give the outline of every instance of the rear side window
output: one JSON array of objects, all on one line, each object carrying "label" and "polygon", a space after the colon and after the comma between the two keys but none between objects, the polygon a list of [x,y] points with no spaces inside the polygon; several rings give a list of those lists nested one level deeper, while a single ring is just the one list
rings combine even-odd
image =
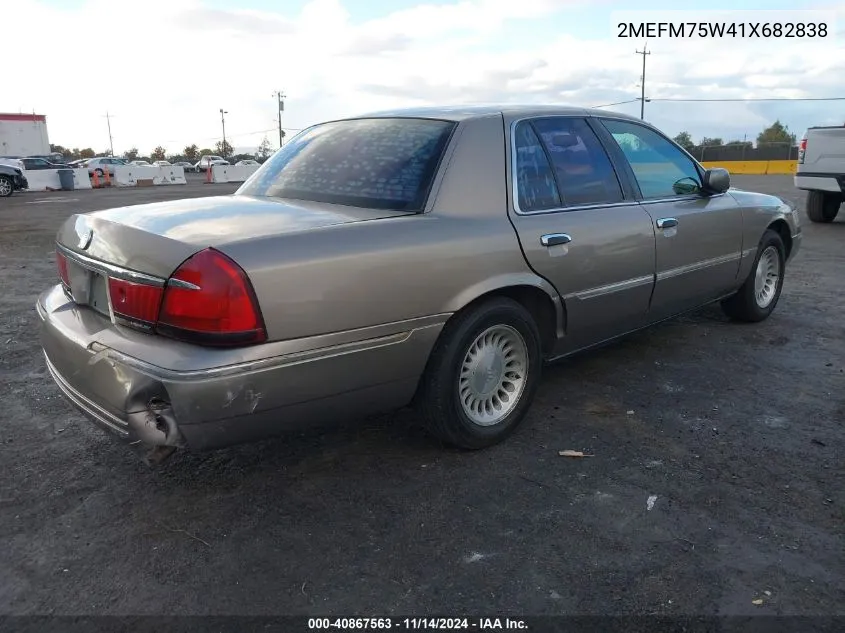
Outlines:
[{"label": "rear side window", "polygon": [[422,211],[436,171],[455,123],[437,120],[404,118],[377,118],[334,122],[318,125],[296,136],[259,169],[239,190],[239,194],[286,198],[372,208]]},{"label": "rear side window", "polygon": [[528,122],[524,121],[516,125],[514,142],[515,156],[515,172],[517,184],[517,194],[519,209],[524,212],[545,210],[559,208],[561,203],[550,162],[535,131]]},{"label": "rear side window", "polygon": [[556,180],[564,206],[571,206],[620,202],[623,198],[622,189],[611,162],[600,141],[584,119],[569,117],[558,117],[534,120],[533,125],[543,141],[555,171]]}]

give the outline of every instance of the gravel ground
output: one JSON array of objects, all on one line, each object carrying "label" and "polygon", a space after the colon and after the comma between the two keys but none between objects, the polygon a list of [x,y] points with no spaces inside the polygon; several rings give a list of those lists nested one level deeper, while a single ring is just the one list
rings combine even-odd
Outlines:
[{"label": "gravel ground", "polygon": [[[506,444],[470,455],[442,447],[418,430],[407,412],[205,454],[175,456],[160,470],[148,470],[126,449],[89,424],[64,401],[46,372],[36,337],[35,297],[56,278],[52,242],[59,222],[73,212],[170,198],[232,192],[236,186],[192,184],[181,187],[18,195],[0,202],[0,453],[0,614],[362,614],[478,614],[845,615],[845,549],[843,537],[843,436],[845,219],[824,227],[805,222],[803,250],[788,271],[781,302],[769,321],[748,327],[729,323],[717,308],[709,308],[549,368],[527,423]],[[734,177],[736,186],[778,194],[804,204],[790,177]],[[594,457],[577,461],[557,456],[562,448],[589,451]]]}]

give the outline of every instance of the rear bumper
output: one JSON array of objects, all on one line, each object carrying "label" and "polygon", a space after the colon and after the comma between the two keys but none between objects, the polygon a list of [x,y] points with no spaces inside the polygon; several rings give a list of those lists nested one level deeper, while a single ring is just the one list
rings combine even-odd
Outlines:
[{"label": "rear bumper", "polygon": [[822,191],[834,193],[840,193],[845,192],[845,175],[827,174],[801,174],[799,173],[794,176],[794,184],[796,188],[804,190],[817,191]]},{"label": "rear bumper", "polygon": [[57,285],[40,296],[36,307],[41,321],[41,341],[49,372],[67,399],[99,426],[127,443],[143,447],[179,447],[200,450],[244,442],[341,418],[350,418],[402,407],[411,400],[429,354],[446,317],[433,317],[392,325],[393,333],[369,336],[375,332],[360,330],[359,339],[340,344],[324,345],[331,336],[268,344],[244,350],[210,350],[120,328],[86,308],[77,308]]}]

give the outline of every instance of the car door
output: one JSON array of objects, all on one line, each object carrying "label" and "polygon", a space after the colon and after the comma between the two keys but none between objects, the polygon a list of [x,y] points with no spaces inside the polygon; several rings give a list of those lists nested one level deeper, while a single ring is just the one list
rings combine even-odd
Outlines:
[{"label": "car door", "polygon": [[576,350],[640,327],[645,321],[654,282],[654,259],[655,237],[651,219],[642,206],[630,198],[631,191],[620,179],[615,167],[595,132],[584,117],[556,116],[509,121],[513,200],[509,211],[527,261],[533,270],[553,284],[564,300],[566,313],[566,336],[555,352],[559,354]]},{"label": "car door", "polygon": [[654,223],[656,234],[656,283],[650,309],[652,320],[659,320],[698,306],[722,296],[735,286],[742,254],[742,210],[732,196],[726,193],[708,195],[702,187],[703,171],[687,153],[655,129],[635,121],[601,117],[601,124],[607,131],[626,160],[626,168],[638,187],[642,204]]}]

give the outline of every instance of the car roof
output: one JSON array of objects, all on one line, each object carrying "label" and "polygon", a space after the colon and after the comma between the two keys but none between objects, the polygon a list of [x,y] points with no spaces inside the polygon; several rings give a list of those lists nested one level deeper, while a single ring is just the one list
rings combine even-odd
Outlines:
[{"label": "car roof", "polygon": [[513,117],[522,117],[564,115],[599,116],[609,116],[640,121],[637,117],[607,110],[569,105],[513,104],[493,104],[489,105],[469,105],[435,106],[412,108],[403,108],[373,112],[346,118],[349,119],[371,118],[375,117],[426,118],[439,119],[453,121],[461,121],[493,115],[501,115]]}]

